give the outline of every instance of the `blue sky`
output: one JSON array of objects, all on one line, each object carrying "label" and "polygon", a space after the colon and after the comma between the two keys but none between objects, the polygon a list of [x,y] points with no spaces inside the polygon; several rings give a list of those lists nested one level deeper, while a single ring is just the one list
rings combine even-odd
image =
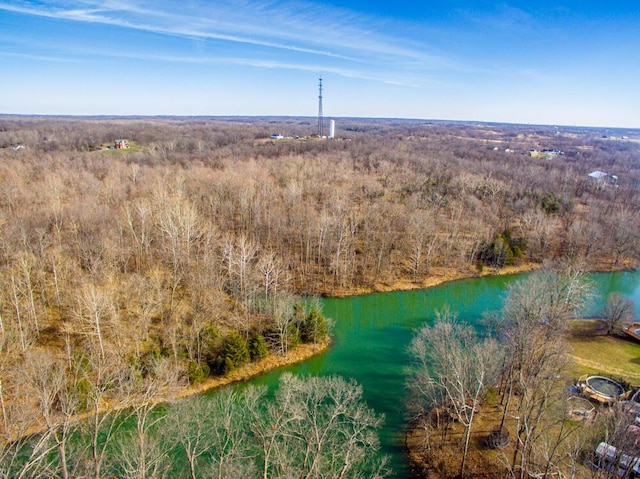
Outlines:
[{"label": "blue sky", "polygon": [[640,8],[635,1],[604,2],[580,1],[504,1],[438,0],[404,1],[348,0],[327,2],[231,0],[223,2],[200,0],[56,0],[44,1],[0,0],[0,113],[24,114],[127,115],[317,115],[318,76],[324,77],[324,116],[385,117],[489,121],[565,125],[640,127]]}]

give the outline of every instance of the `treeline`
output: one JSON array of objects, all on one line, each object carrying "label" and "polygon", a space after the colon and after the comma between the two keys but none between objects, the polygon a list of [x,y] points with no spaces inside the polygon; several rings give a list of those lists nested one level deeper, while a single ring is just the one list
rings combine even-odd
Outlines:
[{"label": "treeline", "polygon": [[[213,372],[223,372],[263,355],[266,348],[283,355],[300,341],[321,341],[328,330],[317,305],[295,296],[346,293],[409,280],[419,285],[424,279],[448,269],[470,275],[479,268],[557,257],[583,258],[591,267],[634,265],[640,255],[638,143],[605,141],[591,132],[559,135],[552,129],[486,125],[344,120],[338,130],[341,139],[330,141],[305,136],[314,126],[307,120],[283,119],[271,122],[189,119],[73,119],[3,118],[0,122],[0,284],[2,408],[4,424],[15,424],[12,407],[33,411],[39,406],[24,381],[26,362],[46,350],[65,362],[68,374],[76,367],[97,410],[113,402],[134,374],[151,380],[156,362],[167,360],[179,380],[197,380]],[[567,153],[552,160],[530,157],[523,152],[549,144]],[[589,181],[586,173],[601,168],[619,177],[619,187]],[[131,150],[99,150],[118,138],[130,139]],[[271,141],[267,136],[275,131],[298,139]]]}]

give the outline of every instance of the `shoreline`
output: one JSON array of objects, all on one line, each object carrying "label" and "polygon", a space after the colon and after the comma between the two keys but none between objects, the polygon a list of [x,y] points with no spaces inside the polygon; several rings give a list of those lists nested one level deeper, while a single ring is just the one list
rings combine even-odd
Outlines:
[{"label": "shoreline", "polygon": [[[249,380],[261,374],[265,374],[283,367],[305,361],[325,352],[332,346],[331,337],[324,341],[316,344],[301,344],[285,356],[280,356],[271,352],[267,357],[257,362],[248,364],[231,372],[225,376],[209,377],[198,383],[175,388],[170,393],[166,391],[149,401],[155,404],[170,403],[228,385]],[[471,271],[454,271],[443,269],[433,269],[432,274],[418,282],[405,280],[399,280],[390,284],[379,283],[370,288],[349,288],[327,294],[323,297],[344,298],[367,294],[424,289],[435,287],[449,282],[487,276],[499,276],[529,272],[539,269],[543,265],[536,263],[527,263],[517,266],[510,266],[499,270],[491,269],[483,272]],[[638,267],[627,265],[627,267],[613,268],[593,268],[590,272],[634,271]],[[30,435],[43,430],[40,426],[30,430],[25,434]],[[84,415],[80,414],[78,420]]]},{"label": "shoreline", "polygon": [[[224,376],[206,378],[202,382],[185,387],[172,397],[166,398],[166,401],[181,399],[234,383],[248,380],[258,375],[286,366],[305,361],[328,350],[331,345],[331,338],[323,342],[316,344],[300,344],[296,349],[291,351],[284,357],[273,353],[256,363],[250,363]],[[449,282],[491,276],[501,276],[531,272],[539,269],[543,266],[539,263],[528,262],[520,265],[504,267],[498,270],[489,268],[482,272],[472,270],[464,271],[454,271],[443,268],[433,269],[433,274],[416,282],[403,279],[390,284],[378,283],[371,287],[365,288],[347,288],[323,295],[329,298],[345,298],[368,294],[425,289],[439,286]],[[594,268],[588,272],[607,272],[631,270],[636,268],[627,265],[627,267],[615,268]]]},{"label": "shoreline", "polygon": [[[470,269],[463,271],[437,267],[432,269],[430,275],[422,278],[418,281],[414,281],[406,279],[399,279],[392,283],[378,282],[372,286],[364,287],[352,287],[338,288],[322,293],[321,297],[334,298],[344,298],[368,294],[426,289],[454,281],[492,276],[501,276],[531,272],[543,268],[543,263],[528,262],[518,265],[504,267],[500,269],[488,268],[481,272],[474,269]],[[623,264],[617,265],[594,264],[592,268],[587,269],[584,273],[600,273],[630,271],[636,271],[640,265],[627,262]]]},{"label": "shoreline", "polygon": [[[248,364],[231,372],[224,376],[210,376],[198,383],[172,387],[143,402],[156,405],[173,403],[214,389],[249,380],[261,374],[268,373],[279,368],[305,361],[328,350],[332,343],[329,336],[324,342],[313,344],[300,344],[296,349],[289,351],[286,356],[280,356],[275,353],[271,353],[265,358],[257,362]],[[482,274],[439,269],[437,273],[435,267],[430,276],[423,279],[419,282],[412,282],[405,280],[400,280],[390,285],[378,284],[370,288],[351,288],[322,295],[326,297],[344,298],[380,292],[386,292],[416,289],[425,289],[441,285],[447,282],[482,276],[512,274],[529,271],[538,268],[534,263],[520,266],[505,268],[497,272],[493,270]],[[43,424],[38,424],[28,428],[25,432],[19,434],[14,440],[42,432],[47,428]],[[122,406],[110,407],[100,407],[100,411],[125,409],[133,405],[127,404]],[[87,417],[87,413],[82,413],[77,415],[72,422],[79,421]]]},{"label": "shoreline", "polygon": [[[272,352],[265,358],[255,363],[250,363],[224,376],[209,377],[198,383],[186,386],[175,395],[164,400],[168,401],[185,398],[211,390],[238,382],[246,381],[258,375],[270,372],[279,368],[305,361],[326,351],[331,345],[331,339],[315,344],[301,344],[285,356],[279,356]],[[419,282],[411,282],[404,280],[400,280],[390,285],[378,284],[371,288],[356,288],[342,291],[338,294],[327,295],[324,297],[344,298],[367,294],[400,291],[406,291],[432,288],[449,282],[477,277],[490,276],[498,276],[523,273],[539,269],[540,265],[533,263],[527,263],[522,265],[503,268],[498,271],[493,270],[481,273],[443,272],[426,278]]]},{"label": "shoreline", "polygon": [[[392,283],[377,282],[373,286],[365,287],[355,287],[337,288],[321,295],[324,297],[333,298],[344,298],[368,294],[426,289],[438,286],[450,282],[467,279],[479,278],[489,276],[500,276],[530,272],[541,268],[542,264],[529,262],[514,266],[508,266],[500,269],[486,268],[485,271],[479,272],[471,269],[463,271],[447,269],[448,268],[432,268],[430,275],[422,278],[418,281],[414,281],[406,279],[399,279]],[[592,271],[601,271],[595,269]]]},{"label": "shoreline", "polygon": [[[99,414],[108,411],[118,411],[144,404],[157,405],[168,404],[218,388],[240,382],[249,380],[258,375],[270,372],[282,367],[298,363],[307,360],[324,352],[331,346],[331,341],[328,339],[319,343],[301,344],[285,356],[279,356],[274,353],[270,354],[265,358],[257,362],[248,364],[224,376],[209,377],[198,383],[181,387],[170,388],[171,392],[165,391],[149,399],[139,402],[129,403],[112,407],[100,407]],[[11,441],[41,433],[47,429],[43,423],[29,427],[10,440]],[[75,423],[87,418],[90,413],[83,412],[75,415],[71,422]]]},{"label": "shoreline", "polygon": [[206,392],[213,389],[229,385],[234,383],[246,381],[261,374],[270,372],[282,367],[291,365],[308,360],[324,352],[331,346],[331,340],[326,340],[320,343],[301,344],[293,350],[289,351],[287,355],[282,356],[272,353],[265,358],[257,362],[248,364],[240,368],[234,370],[225,376],[209,377],[198,383],[190,385],[182,389],[172,398],[167,398],[166,401],[181,399]]}]

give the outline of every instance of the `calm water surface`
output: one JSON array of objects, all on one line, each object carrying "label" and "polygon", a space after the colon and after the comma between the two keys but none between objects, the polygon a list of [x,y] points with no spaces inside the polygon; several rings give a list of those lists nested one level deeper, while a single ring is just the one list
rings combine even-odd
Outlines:
[{"label": "calm water surface", "polygon": [[[382,451],[391,457],[391,464],[396,478],[410,477],[404,455],[404,421],[403,414],[405,391],[404,369],[408,363],[407,348],[412,338],[414,330],[427,322],[433,322],[436,312],[447,307],[463,320],[481,326],[483,314],[501,309],[509,284],[524,278],[525,274],[457,281],[425,290],[373,294],[347,298],[323,300],[324,315],[335,320],[333,345],[326,353],[302,363],[271,372],[254,379],[251,384],[275,385],[284,370],[303,375],[337,375],[354,379],[363,386],[365,399],[370,407],[385,415],[385,426],[381,433]],[[596,293],[593,303],[584,313],[587,317],[596,313],[609,293],[618,292],[632,299],[636,308],[636,317],[640,317],[640,271],[612,273],[597,273],[589,276],[595,285]]]}]

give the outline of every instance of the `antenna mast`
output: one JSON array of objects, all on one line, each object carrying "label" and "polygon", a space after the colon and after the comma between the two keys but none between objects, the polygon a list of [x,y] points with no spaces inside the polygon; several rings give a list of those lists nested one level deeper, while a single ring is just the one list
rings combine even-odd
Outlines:
[{"label": "antenna mast", "polygon": [[324,132],[323,123],[323,117],[322,94],[322,77],[320,77],[319,82],[319,92],[318,121],[318,137],[322,137]]}]

